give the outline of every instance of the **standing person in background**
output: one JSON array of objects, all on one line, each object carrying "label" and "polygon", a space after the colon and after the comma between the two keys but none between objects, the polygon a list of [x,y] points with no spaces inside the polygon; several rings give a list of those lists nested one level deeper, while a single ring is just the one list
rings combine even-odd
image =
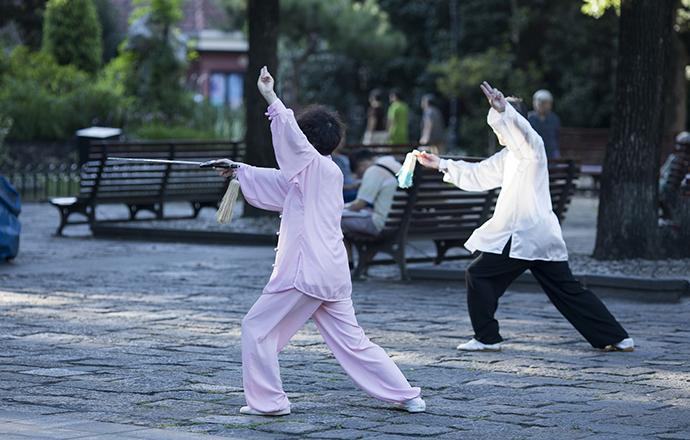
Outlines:
[{"label": "standing person in background", "polygon": [[366,145],[379,144],[385,144],[388,140],[388,134],[386,126],[386,112],[383,106],[382,93],[380,89],[375,89],[370,92],[369,99],[369,107],[367,111],[367,124],[362,143]]},{"label": "standing person in background", "polygon": [[445,126],[441,112],[436,105],[432,94],[424,94],[420,104],[423,112],[422,117],[421,135],[419,141],[420,145],[426,145],[428,150],[440,154],[446,154],[446,148],[445,142],[446,134]]},{"label": "standing person in background", "polygon": [[546,151],[547,158],[551,159],[560,157],[560,145],[559,141],[561,124],[560,119],[553,111],[553,96],[548,90],[542,89],[534,93],[533,98],[533,111],[528,114],[528,119],[531,125],[543,140]]},{"label": "standing person in background", "polygon": [[409,107],[401,99],[401,95],[399,89],[392,89],[389,94],[390,105],[387,112],[389,142],[393,144],[405,144],[409,142],[408,135],[409,113]]}]

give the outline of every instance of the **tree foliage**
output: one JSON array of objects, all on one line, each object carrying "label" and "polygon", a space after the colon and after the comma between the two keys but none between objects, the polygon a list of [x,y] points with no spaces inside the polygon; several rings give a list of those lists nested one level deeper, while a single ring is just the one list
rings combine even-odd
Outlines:
[{"label": "tree foliage", "polygon": [[[342,69],[346,69],[349,74],[356,77],[358,69],[367,66],[377,66],[390,60],[392,54],[401,49],[404,44],[404,38],[402,34],[392,29],[386,13],[381,10],[375,0],[365,0],[361,2],[350,0],[335,0],[327,2],[316,0],[282,0],[280,33],[281,41],[279,54],[281,61],[282,91],[288,101],[297,106],[305,103],[304,94],[310,95],[312,100],[323,101],[326,97],[313,92],[312,88],[321,89],[313,79],[303,74],[306,69],[313,72],[315,68],[329,62],[334,62]],[[346,89],[338,88],[341,96],[348,93]],[[347,85],[352,86],[352,82],[348,81]]]},{"label": "tree foliage", "polygon": [[47,0],[4,0],[0,2],[0,27],[4,26],[10,23],[16,24],[23,44],[33,49],[39,49],[42,41],[43,18],[45,7]]},{"label": "tree foliage", "polygon": [[121,46],[120,55],[111,61],[105,70],[105,75],[113,80],[114,87],[123,87],[123,93],[134,98],[134,110],[143,121],[162,120],[169,122],[185,115],[186,111],[191,105],[191,98],[184,84],[187,67],[187,55],[186,44],[176,26],[182,15],[180,0],[136,0],[136,7],[132,13],[127,39]]},{"label": "tree foliage", "polygon": [[583,13],[590,15],[596,18],[603,16],[607,9],[611,8],[615,9],[617,13],[620,13],[621,0],[584,0],[584,3],[581,8]]},{"label": "tree foliage", "polygon": [[47,52],[31,52],[27,47],[19,46],[13,50],[0,70],[0,108],[2,113],[10,118],[13,122],[7,137],[12,140],[69,140],[77,129],[95,124],[115,126],[121,126],[125,117],[126,102],[106,83],[96,81],[88,74],[71,65],[60,65]]},{"label": "tree foliage", "polygon": [[97,71],[101,64],[102,50],[101,29],[96,10],[92,0],[49,0],[46,7],[43,29],[43,49],[50,53],[58,63],[64,65],[71,64],[84,71],[93,73]]},{"label": "tree foliage", "polygon": [[[387,13],[376,0],[281,0],[280,5],[280,31],[278,85],[285,101],[294,106],[301,106],[315,101],[335,107],[347,118],[349,135],[353,141],[362,131],[364,108],[371,78],[382,76],[386,68],[405,50],[406,40],[403,32],[395,28]],[[247,26],[236,18],[246,16],[246,0],[220,0],[225,6],[231,21],[241,27]]]}]

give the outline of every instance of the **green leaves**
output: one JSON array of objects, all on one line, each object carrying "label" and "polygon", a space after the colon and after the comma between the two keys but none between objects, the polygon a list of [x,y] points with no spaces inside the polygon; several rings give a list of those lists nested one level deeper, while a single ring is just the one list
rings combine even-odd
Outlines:
[{"label": "green leaves", "polygon": [[71,138],[76,130],[96,123],[104,125],[122,126],[126,104],[124,99],[104,83],[71,65],[60,65],[47,52],[31,52],[26,47],[18,46],[9,56],[0,78],[0,108],[13,122],[7,138],[18,140],[65,140]]},{"label": "green leaves", "polygon": [[617,13],[620,13],[621,0],[583,0],[582,12],[588,15],[590,15],[596,18],[600,18],[605,13],[607,9],[611,8],[615,8]]},{"label": "green leaves", "polygon": [[402,49],[405,43],[404,35],[392,28],[386,13],[382,11],[375,0],[366,0],[359,2],[348,0],[282,0],[281,5],[281,34],[293,43],[306,49],[315,45],[315,51],[329,51],[372,62],[379,61]]},{"label": "green leaves", "polygon": [[94,5],[92,0],[50,0],[47,4],[45,14],[43,32],[43,49],[52,55],[59,64],[66,65],[70,64],[85,72],[95,73],[100,68],[102,53],[101,28]]}]

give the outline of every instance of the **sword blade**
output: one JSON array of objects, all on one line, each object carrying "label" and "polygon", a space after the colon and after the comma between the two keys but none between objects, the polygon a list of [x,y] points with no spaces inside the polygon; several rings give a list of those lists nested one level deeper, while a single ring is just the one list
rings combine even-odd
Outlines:
[{"label": "sword blade", "polygon": [[136,162],[147,163],[153,163],[174,164],[178,164],[193,165],[200,166],[203,162],[188,161],[174,160],[156,159],[136,158],[111,157],[110,157],[108,157],[107,160],[124,161]]}]

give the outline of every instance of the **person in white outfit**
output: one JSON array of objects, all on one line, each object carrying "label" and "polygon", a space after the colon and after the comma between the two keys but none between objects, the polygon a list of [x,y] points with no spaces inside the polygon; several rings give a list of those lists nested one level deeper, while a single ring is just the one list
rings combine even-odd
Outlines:
[{"label": "person in white outfit", "polygon": [[501,187],[493,217],[475,230],[464,246],[471,252],[479,251],[479,255],[468,267],[466,273],[468,307],[475,337],[456,348],[466,351],[499,351],[503,340],[495,315],[499,299],[508,287],[520,274],[529,269],[555,306],[593,347],[611,351],[634,351],[634,342],[598,297],[574,278],[569,267],[567,251],[557,217],[553,212],[549,188],[548,163],[543,141],[524,116],[518,113],[501,92],[485,82],[480,86],[491,106],[487,120],[504,149],[478,163],[441,159],[435,155],[423,152],[418,154],[417,159],[424,166],[437,169],[443,173],[443,180],[467,191],[484,191]]}]

